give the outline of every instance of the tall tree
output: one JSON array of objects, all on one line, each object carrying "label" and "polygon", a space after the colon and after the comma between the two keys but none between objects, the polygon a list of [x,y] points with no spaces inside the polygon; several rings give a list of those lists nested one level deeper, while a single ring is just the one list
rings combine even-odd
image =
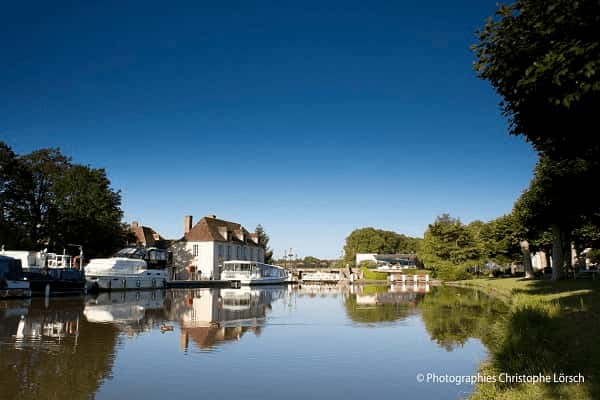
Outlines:
[{"label": "tall tree", "polygon": [[425,267],[434,271],[440,276],[445,279],[457,279],[465,276],[467,267],[481,264],[482,252],[481,247],[474,237],[472,232],[458,219],[452,217],[448,214],[444,214],[436,218],[433,224],[429,225],[427,230],[424,235],[423,243],[418,254]]},{"label": "tall tree", "polygon": [[58,219],[54,187],[55,183],[62,177],[71,165],[70,159],[62,154],[59,149],[40,149],[21,157],[32,177],[32,184],[30,190],[27,194],[27,202],[29,206],[28,214],[25,223],[28,227],[32,243],[36,248],[47,247],[53,248],[54,244],[52,240],[58,226]]},{"label": "tall tree", "polygon": [[265,263],[270,264],[273,262],[273,252],[271,248],[270,250],[269,243],[270,239],[268,235],[265,231],[262,225],[259,224],[256,228],[255,232],[258,236],[260,244],[264,251],[264,257]]},{"label": "tall tree", "polygon": [[21,161],[8,145],[0,141],[0,245],[4,245],[10,248],[16,248],[30,245],[26,227],[23,223],[27,214],[28,206],[26,194],[30,191],[32,181],[31,175]]},{"label": "tall tree", "polygon": [[570,268],[570,257],[564,255],[570,254],[571,244],[573,238],[572,233],[582,224],[582,215],[588,215],[597,214],[600,209],[600,205],[593,196],[579,196],[573,193],[573,188],[585,187],[589,182],[593,182],[596,171],[592,164],[584,160],[562,160],[558,161],[545,157],[541,157],[536,165],[533,178],[528,188],[520,197],[515,204],[514,213],[528,229],[528,238],[541,238],[545,232],[550,231],[552,242],[552,256],[553,280],[560,279],[565,269]]},{"label": "tall tree", "polygon": [[481,78],[489,81],[502,98],[501,106],[510,123],[510,133],[524,136],[542,154],[556,160],[580,158],[597,164],[600,159],[600,136],[597,131],[600,115],[597,111],[600,97],[600,4],[597,0],[519,0],[511,5],[502,5],[479,33],[479,43],[472,47],[478,59],[474,66]]},{"label": "tall tree", "polygon": [[55,248],[62,248],[71,243],[82,244],[88,257],[106,256],[113,253],[121,247],[126,240],[126,229],[122,223],[121,197],[120,192],[112,190],[104,169],[96,169],[81,165],[71,165],[54,184],[53,188],[58,225],[59,229],[51,230]]}]

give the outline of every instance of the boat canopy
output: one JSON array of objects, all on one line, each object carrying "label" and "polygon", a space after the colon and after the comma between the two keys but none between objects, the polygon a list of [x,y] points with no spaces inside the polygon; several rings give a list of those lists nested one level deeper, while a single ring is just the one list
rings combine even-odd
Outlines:
[{"label": "boat canopy", "polygon": [[18,280],[22,278],[23,274],[22,270],[21,261],[17,259],[10,257],[4,256],[0,256],[0,279],[13,280]]},{"label": "boat canopy", "polygon": [[111,271],[123,273],[136,273],[141,270],[145,270],[147,266],[146,262],[142,260],[127,258],[109,258],[105,259],[92,259],[86,267],[86,274],[94,274]]}]

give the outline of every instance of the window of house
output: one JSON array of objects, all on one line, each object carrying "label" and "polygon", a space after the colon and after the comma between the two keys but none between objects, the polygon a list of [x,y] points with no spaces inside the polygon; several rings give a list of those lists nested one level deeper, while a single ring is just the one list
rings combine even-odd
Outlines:
[{"label": "window of house", "polygon": [[218,255],[221,257],[223,257],[223,247],[224,246],[220,245],[218,247]]},{"label": "window of house", "polygon": [[257,250],[257,259],[260,260],[261,260],[262,256],[262,249],[260,248],[258,249]]},{"label": "window of house", "polygon": [[231,246],[227,246],[227,259],[230,259],[231,257]]},{"label": "window of house", "polygon": [[243,255],[243,259],[245,260],[247,256],[247,248],[245,247],[244,246],[242,251]]},{"label": "window of house", "polygon": [[254,248],[251,248],[250,251],[250,257],[252,261],[254,258]]},{"label": "window of house", "polygon": [[238,246],[236,246],[236,258],[240,259],[238,258],[240,258],[240,247]]},{"label": "window of house", "polygon": [[198,245],[196,244],[194,244],[193,247],[193,256],[196,257],[197,257],[199,253],[198,249]]}]

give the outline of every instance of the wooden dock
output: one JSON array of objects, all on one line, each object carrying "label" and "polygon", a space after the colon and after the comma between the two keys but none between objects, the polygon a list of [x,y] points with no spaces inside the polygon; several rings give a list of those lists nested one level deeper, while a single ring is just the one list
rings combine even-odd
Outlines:
[{"label": "wooden dock", "polygon": [[240,281],[218,280],[174,280],[167,282],[167,287],[170,288],[239,288],[241,285]]}]

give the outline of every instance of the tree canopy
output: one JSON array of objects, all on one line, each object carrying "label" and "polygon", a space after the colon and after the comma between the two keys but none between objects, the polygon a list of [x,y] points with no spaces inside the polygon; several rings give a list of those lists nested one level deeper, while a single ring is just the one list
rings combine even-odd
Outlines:
[{"label": "tree canopy", "polygon": [[478,33],[479,43],[472,47],[478,59],[474,66],[481,78],[489,81],[502,98],[501,106],[505,115],[509,118],[511,133],[524,136],[540,153],[556,159],[569,159],[582,158],[596,163],[600,154],[600,136],[596,135],[599,121],[598,106],[600,99],[600,4],[597,0],[519,0],[511,5],[501,5],[495,14]]},{"label": "tree canopy", "polygon": [[120,192],[112,189],[105,170],[73,163],[70,158],[62,154],[59,149],[41,149],[19,157],[4,143],[0,142],[0,205],[2,209],[0,213],[0,243],[12,249],[39,249],[46,248],[50,251],[60,252],[70,244],[78,244],[83,246],[87,257],[110,255],[125,243],[125,229],[121,222],[122,216]]},{"label": "tree canopy", "polygon": [[483,255],[482,249],[475,236],[474,232],[461,222],[460,219],[451,217],[449,214],[444,214],[436,218],[433,224],[430,224],[424,235],[424,238],[418,254],[421,261],[427,269],[431,269],[439,276],[445,279],[456,279],[463,278],[468,267],[473,267],[482,263]]},{"label": "tree canopy", "polygon": [[260,224],[256,227],[255,232],[258,236],[260,245],[264,250],[264,262],[267,264],[271,264],[273,261],[273,252],[269,246],[269,241],[270,239],[268,235],[265,231],[262,225]]}]

